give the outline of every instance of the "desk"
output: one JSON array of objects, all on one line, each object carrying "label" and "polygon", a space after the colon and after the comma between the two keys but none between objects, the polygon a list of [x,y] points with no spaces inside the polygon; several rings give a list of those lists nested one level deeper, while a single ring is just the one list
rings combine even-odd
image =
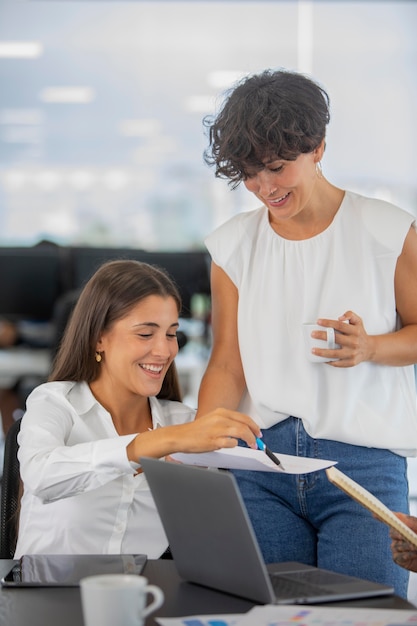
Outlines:
[{"label": "desk", "polygon": [[[46,626],[57,624],[61,626],[83,626],[80,592],[78,588],[38,588],[4,589],[0,589],[0,624],[8,626]],[[149,560],[143,572],[150,582],[161,587],[165,595],[165,603],[154,615],[176,617],[184,615],[200,614],[245,613],[255,605],[251,602],[184,582],[179,578],[173,561],[165,560]],[[415,606],[406,601],[394,596],[388,596],[384,598],[333,603],[332,606],[370,607],[375,608],[415,610]],[[14,563],[10,560],[0,560],[0,577],[6,574]],[[153,615],[146,620],[146,626],[156,626]]]}]

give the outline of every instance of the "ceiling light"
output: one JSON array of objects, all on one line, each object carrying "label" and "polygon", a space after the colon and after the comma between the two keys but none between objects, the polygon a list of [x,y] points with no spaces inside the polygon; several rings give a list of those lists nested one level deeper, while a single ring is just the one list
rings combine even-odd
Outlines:
[{"label": "ceiling light", "polygon": [[89,87],[49,87],[43,89],[40,93],[39,98],[40,96],[41,101],[48,103],[77,103],[83,104],[92,102],[94,100],[95,94],[94,90]]},{"label": "ceiling light", "polygon": [[16,125],[33,126],[42,125],[44,121],[44,116],[42,111],[38,109],[30,109],[19,108],[15,109],[6,109],[0,110],[0,125]]},{"label": "ceiling light", "polygon": [[150,118],[148,119],[138,119],[122,120],[119,125],[119,130],[122,135],[132,137],[149,136],[157,134],[161,131],[161,124],[159,120]]},{"label": "ceiling light", "polygon": [[43,52],[43,45],[39,42],[30,42],[8,41],[9,42],[0,41],[0,58],[38,58]]},{"label": "ceiling light", "polygon": [[26,173],[22,170],[12,169],[4,171],[1,177],[3,183],[8,190],[14,191],[20,189],[27,182],[27,178]]},{"label": "ceiling light", "polygon": [[47,192],[52,191],[58,187],[62,182],[62,175],[56,170],[42,170],[33,174],[33,182],[42,190]]},{"label": "ceiling light", "polygon": [[125,171],[121,170],[110,170],[104,174],[103,178],[103,182],[106,187],[112,191],[117,191],[125,187],[130,181],[129,175]]},{"label": "ceiling light", "polygon": [[68,182],[78,191],[83,191],[91,187],[95,182],[95,178],[94,174],[90,171],[86,169],[81,169],[72,171],[68,176]]}]

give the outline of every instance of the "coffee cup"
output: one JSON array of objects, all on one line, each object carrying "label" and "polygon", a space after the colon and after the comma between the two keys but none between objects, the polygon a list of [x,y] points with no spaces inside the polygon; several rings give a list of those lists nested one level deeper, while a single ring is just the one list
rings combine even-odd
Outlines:
[{"label": "coffee cup", "polygon": [[[313,348],[326,349],[332,350],[340,348],[340,345],[335,342],[335,332],[334,328],[321,326],[316,323],[308,322],[302,325],[305,346],[306,348],[306,355],[309,361],[319,363],[327,362],[337,360],[337,358],[332,358],[319,356],[311,352]],[[326,339],[320,339],[310,336],[313,331],[320,331],[326,333]]]},{"label": "coffee cup", "polygon": [[[119,623],[125,626],[143,626],[145,617],[160,607],[164,600],[164,595],[161,589],[154,585],[149,585],[147,579],[142,576],[127,574],[104,574],[82,578],[80,584],[83,616],[85,626],[114,626]],[[147,594],[151,594],[154,598],[150,603],[146,604]]]}]

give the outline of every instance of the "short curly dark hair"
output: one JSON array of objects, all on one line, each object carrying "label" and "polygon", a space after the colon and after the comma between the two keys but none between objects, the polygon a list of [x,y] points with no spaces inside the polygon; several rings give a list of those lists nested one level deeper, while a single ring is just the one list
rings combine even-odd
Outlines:
[{"label": "short curly dark hair", "polygon": [[204,153],[204,159],[208,165],[215,165],[215,176],[228,179],[233,189],[247,177],[247,170],[255,168],[261,169],[266,158],[278,158],[286,160],[294,160],[302,153],[308,153],[317,148],[325,137],[326,126],[330,121],[329,104],[329,97],[325,90],[312,80],[302,74],[285,70],[266,70],[259,74],[246,77],[226,94],[226,98],[218,115],[205,117],[203,123],[208,130],[209,146]]}]

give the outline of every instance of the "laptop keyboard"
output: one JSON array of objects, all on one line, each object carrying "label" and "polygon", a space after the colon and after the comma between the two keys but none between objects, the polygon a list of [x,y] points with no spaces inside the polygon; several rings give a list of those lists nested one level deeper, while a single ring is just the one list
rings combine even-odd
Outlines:
[{"label": "laptop keyboard", "polygon": [[[319,595],[323,595],[323,588],[311,583],[294,580],[285,577],[281,575],[271,575],[270,577],[273,589],[277,599],[314,597]],[[333,591],[329,589],[329,594],[333,594]]]},{"label": "laptop keyboard", "polygon": [[290,574],[272,573],[270,575],[271,580],[274,591],[277,598],[306,597],[321,595],[324,593],[331,595],[335,593],[334,588],[335,583],[340,582],[346,582],[350,578],[343,575],[323,570],[315,570],[311,571],[294,572]]}]

